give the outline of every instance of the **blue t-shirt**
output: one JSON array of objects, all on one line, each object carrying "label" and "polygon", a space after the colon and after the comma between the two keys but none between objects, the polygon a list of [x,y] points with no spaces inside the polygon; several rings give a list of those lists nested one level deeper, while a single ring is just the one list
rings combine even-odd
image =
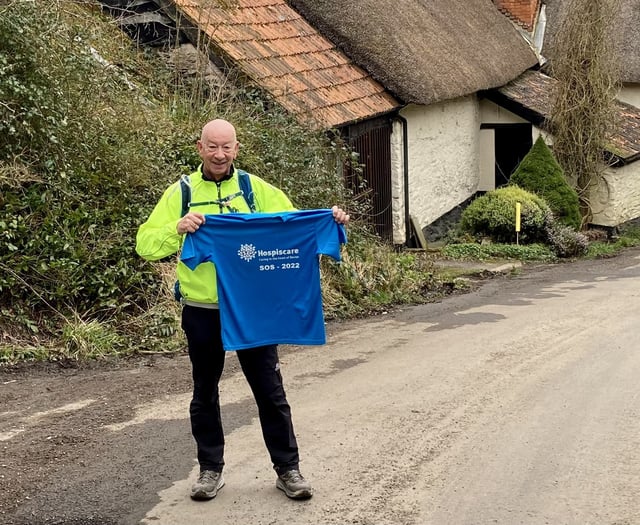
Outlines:
[{"label": "blue t-shirt", "polygon": [[206,222],[195,232],[186,236],[180,259],[192,270],[199,264],[208,261],[216,264],[223,347],[227,350],[237,350],[272,344],[320,345],[326,342],[320,282],[319,255],[325,254],[340,261],[340,245],[347,241],[344,227],[336,223],[330,209],[272,213],[206,215]]}]

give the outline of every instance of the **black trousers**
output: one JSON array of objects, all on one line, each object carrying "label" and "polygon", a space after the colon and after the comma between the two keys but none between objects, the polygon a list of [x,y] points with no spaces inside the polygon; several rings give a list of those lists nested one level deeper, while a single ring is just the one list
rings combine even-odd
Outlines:
[{"label": "black trousers", "polygon": [[[201,470],[222,471],[224,464],[224,448],[225,442],[220,410],[218,385],[224,366],[226,353],[223,349],[221,338],[221,328],[219,310],[194,307],[185,305],[182,312],[182,327],[187,337],[189,354],[192,366],[193,396],[190,406],[191,427],[197,446],[197,455]],[[264,441],[269,452],[274,469],[279,473],[298,468],[299,461],[298,448],[292,422],[290,406],[287,401],[280,371],[276,344],[257,348],[240,350],[236,352],[243,372],[251,388],[257,405]]]}]

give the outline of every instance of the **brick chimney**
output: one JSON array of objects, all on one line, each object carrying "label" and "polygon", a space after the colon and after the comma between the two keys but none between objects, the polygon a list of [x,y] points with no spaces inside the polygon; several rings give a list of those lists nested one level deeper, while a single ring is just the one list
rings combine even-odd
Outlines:
[{"label": "brick chimney", "polygon": [[493,0],[498,9],[515,23],[530,32],[533,31],[541,0]]}]

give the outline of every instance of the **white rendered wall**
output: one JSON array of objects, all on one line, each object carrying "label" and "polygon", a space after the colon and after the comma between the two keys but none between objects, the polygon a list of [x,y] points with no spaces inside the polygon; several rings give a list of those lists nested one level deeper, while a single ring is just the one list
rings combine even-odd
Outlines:
[{"label": "white rendered wall", "polygon": [[404,162],[404,149],[403,126],[401,121],[395,120],[393,124],[391,138],[391,179],[392,201],[392,217],[393,239],[393,244],[403,244],[407,241],[406,236],[405,205]]},{"label": "white rendered wall", "polygon": [[602,180],[595,191],[591,193],[590,199],[593,215],[592,224],[604,226],[616,226],[632,219],[640,217],[640,162],[635,162],[619,168],[609,168],[605,173]]},{"label": "white rendered wall", "polygon": [[479,103],[481,123],[484,124],[513,124],[528,123],[528,121],[518,116],[506,109],[486,99],[482,99]]},{"label": "white rendered wall", "polygon": [[[467,97],[428,106],[409,105],[400,112],[408,123],[409,213],[417,219],[421,229],[428,225],[474,194],[478,188],[479,170],[479,136],[480,124],[478,102],[475,96]],[[394,179],[399,177],[394,171]],[[401,223],[404,225],[404,214]]]},{"label": "white rendered wall", "polygon": [[622,101],[640,108],[640,84],[636,83],[626,83],[619,93],[618,99]]}]

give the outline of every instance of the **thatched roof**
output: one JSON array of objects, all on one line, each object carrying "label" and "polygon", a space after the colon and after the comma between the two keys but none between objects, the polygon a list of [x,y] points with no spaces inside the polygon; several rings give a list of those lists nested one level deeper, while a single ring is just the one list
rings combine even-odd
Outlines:
[{"label": "thatched roof", "polygon": [[[620,0],[620,10],[612,25],[618,55],[615,58],[620,69],[621,79],[624,82],[640,83],[640,0]],[[546,58],[552,61],[554,53],[554,38],[567,13],[570,0],[545,0],[547,17],[547,24],[542,53]]]},{"label": "thatched roof", "polygon": [[503,85],[537,63],[536,56],[509,20],[499,12],[491,0],[287,0],[291,5],[357,63],[405,103],[429,104],[470,94],[478,91]]}]

